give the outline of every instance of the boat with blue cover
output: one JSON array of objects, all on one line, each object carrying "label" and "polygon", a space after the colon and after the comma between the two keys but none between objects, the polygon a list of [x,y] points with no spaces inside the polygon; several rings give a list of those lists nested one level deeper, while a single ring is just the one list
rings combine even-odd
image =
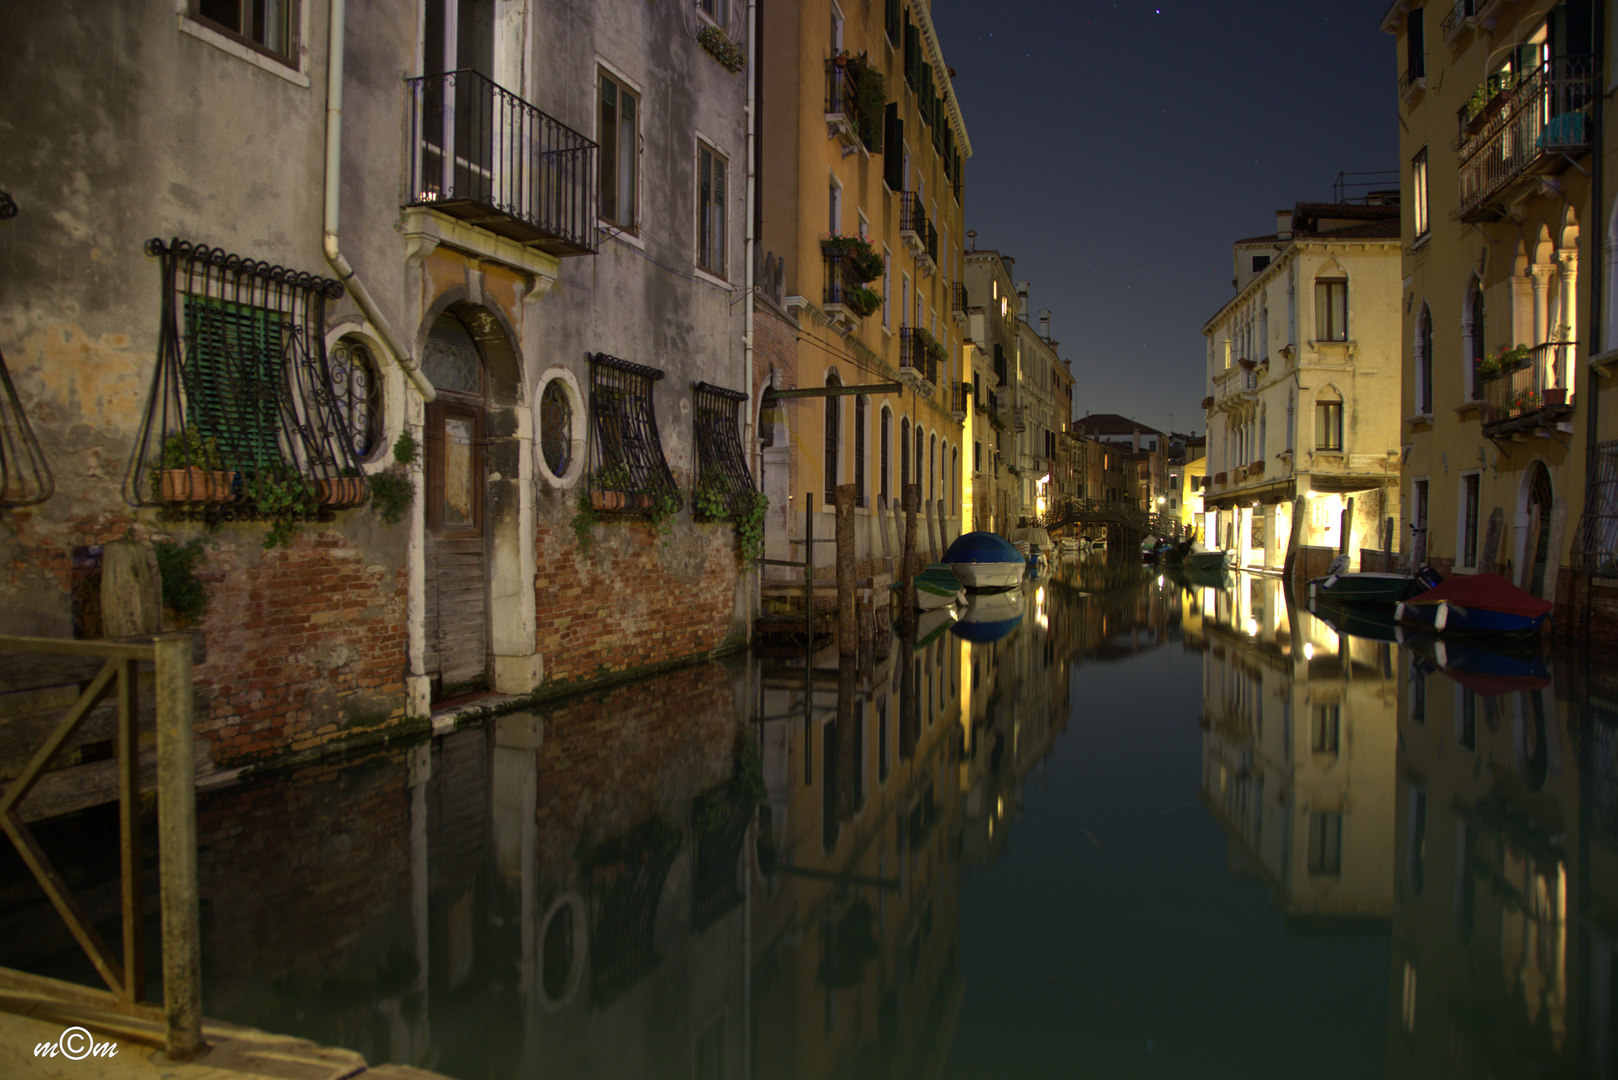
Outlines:
[{"label": "boat with blue cover", "polygon": [[1002,590],[1016,587],[1021,583],[1026,569],[1026,560],[1010,542],[993,532],[970,532],[962,535],[950,545],[944,557],[961,583],[969,590]]},{"label": "boat with blue cover", "polygon": [[972,643],[991,643],[1003,639],[1017,627],[1024,617],[1025,598],[1021,590],[974,594],[970,596],[951,629],[955,635]]}]

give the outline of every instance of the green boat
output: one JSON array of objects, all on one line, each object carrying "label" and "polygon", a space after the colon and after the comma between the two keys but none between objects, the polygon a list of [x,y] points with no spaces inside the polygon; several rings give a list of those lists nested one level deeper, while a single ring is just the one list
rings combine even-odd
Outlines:
[{"label": "green boat", "polygon": [[[929,565],[915,577],[917,610],[929,611],[947,606],[958,601],[965,603],[965,589],[949,563],[934,563]],[[896,594],[902,591],[903,581],[895,581],[890,587]]]},{"label": "green boat", "polygon": [[1387,572],[1346,572],[1347,558],[1338,555],[1324,576],[1312,579],[1307,584],[1307,596],[1311,601],[1317,598],[1342,603],[1375,604],[1395,604],[1427,591],[1441,580],[1435,572],[1425,567],[1416,575]]}]

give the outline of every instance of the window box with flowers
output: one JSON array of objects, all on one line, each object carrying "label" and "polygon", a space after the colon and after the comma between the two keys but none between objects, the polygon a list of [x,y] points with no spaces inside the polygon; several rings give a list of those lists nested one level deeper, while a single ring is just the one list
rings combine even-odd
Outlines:
[{"label": "window box with flowers", "polygon": [[870,282],[880,279],[885,269],[884,259],[868,240],[861,237],[834,234],[822,240],[823,254],[828,258],[841,261],[845,270],[860,282]]},{"label": "window box with flowers", "polygon": [[733,74],[741,72],[747,65],[747,57],[742,48],[716,25],[706,25],[697,33],[697,40],[715,59],[720,65]]}]

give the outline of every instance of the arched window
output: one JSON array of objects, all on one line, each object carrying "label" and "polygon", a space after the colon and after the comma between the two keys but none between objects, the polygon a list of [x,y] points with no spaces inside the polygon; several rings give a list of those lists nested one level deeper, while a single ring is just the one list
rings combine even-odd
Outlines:
[{"label": "arched window", "polygon": [[1416,413],[1430,415],[1433,411],[1432,388],[1432,320],[1429,306],[1424,302],[1418,315],[1415,348],[1415,376],[1414,381]]},{"label": "arched window", "polygon": [[927,476],[928,497],[930,501],[936,498],[937,436],[932,434],[929,438],[929,450]]},{"label": "arched window", "polygon": [[890,474],[891,410],[885,405],[881,411],[879,455],[879,493],[883,507],[891,506]]},{"label": "arched window", "polygon": [[1286,428],[1285,437],[1285,450],[1290,453],[1294,448],[1295,412],[1295,403],[1292,395],[1289,391],[1287,406]]},{"label": "arched window", "polygon": [[904,486],[910,483],[910,423],[908,418],[901,419],[899,442],[900,452],[899,475],[899,508],[903,506],[905,497]]},{"label": "arched window", "polygon": [[[825,449],[824,472],[825,503],[828,507],[834,504],[834,491],[838,477],[838,454],[840,397],[830,396],[825,399]],[[836,374],[828,374],[826,386],[837,386],[841,384]]]},{"label": "arched window", "polygon": [[1482,400],[1483,391],[1480,367],[1486,353],[1485,297],[1481,283],[1474,279],[1470,293],[1467,309],[1469,317],[1467,326],[1468,346],[1468,360],[1470,364],[1470,397],[1474,400]]},{"label": "arched window", "polygon": [[1267,410],[1260,412],[1258,424],[1258,435],[1253,460],[1260,462],[1265,459],[1267,451]]},{"label": "arched window", "polygon": [[922,480],[923,458],[925,446],[925,437],[923,429],[918,422],[914,430],[915,440],[914,475],[912,481],[919,486]]},{"label": "arched window", "polygon": [[854,412],[854,469],[855,505],[862,508],[866,506],[866,481],[865,477],[866,435],[868,408],[868,399],[863,395],[855,397]]}]

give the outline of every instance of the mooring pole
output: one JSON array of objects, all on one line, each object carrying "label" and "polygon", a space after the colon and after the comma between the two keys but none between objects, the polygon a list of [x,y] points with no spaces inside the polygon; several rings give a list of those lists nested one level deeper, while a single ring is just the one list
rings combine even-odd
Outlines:
[{"label": "mooring pole", "polygon": [[921,486],[917,484],[903,484],[902,495],[905,517],[905,532],[901,566],[902,585],[900,621],[905,625],[913,626],[916,620],[915,607],[916,600],[915,579],[917,568],[917,515],[920,499]]},{"label": "mooring pole", "polygon": [[838,624],[837,631],[839,655],[844,657],[855,656],[858,651],[858,633],[855,602],[855,573],[854,484],[845,484],[834,487]]},{"label": "mooring pole", "polygon": [[200,930],[197,865],[192,667],[192,639],[187,633],[158,636],[155,641],[157,792],[160,863],[164,1005],[167,1023],[166,1056],[178,1062],[192,1059],[205,1049],[201,1029],[200,976]]}]

